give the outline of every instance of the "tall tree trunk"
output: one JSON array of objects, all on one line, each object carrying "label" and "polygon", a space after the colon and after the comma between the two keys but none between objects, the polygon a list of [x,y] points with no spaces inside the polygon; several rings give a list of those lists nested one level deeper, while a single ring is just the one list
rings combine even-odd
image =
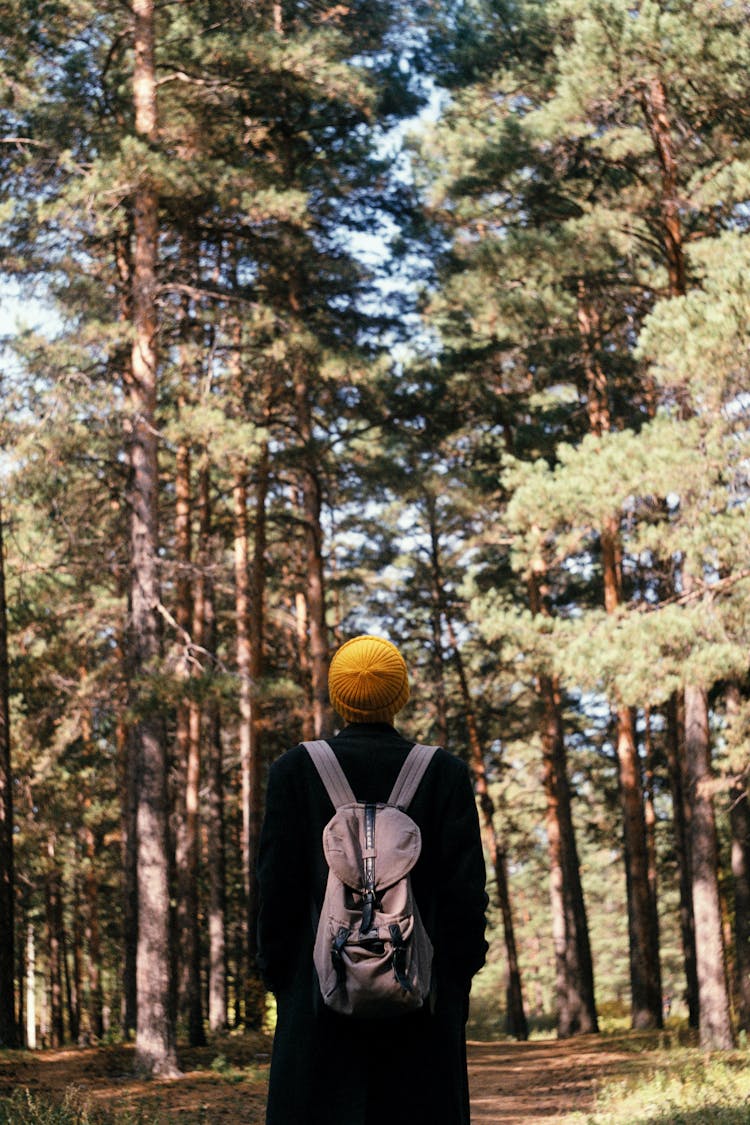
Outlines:
[{"label": "tall tree trunk", "polygon": [[[746,1033],[750,1028],[750,803],[748,799],[747,777],[746,773],[736,779],[730,790],[731,859],[734,892],[735,994],[735,1005],[738,1027]],[[731,683],[726,690],[727,717],[736,715],[741,705],[742,697],[740,686],[736,683]]]},{"label": "tall tree trunk", "polygon": [[5,587],[5,563],[3,539],[3,513],[0,505],[0,917],[3,921],[0,927],[0,1047],[13,1048],[19,1044],[14,999],[14,894],[13,816],[9,696],[10,689],[9,680],[7,614]]},{"label": "tall tree trunk", "polygon": [[306,588],[305,595],[308,618],[314,738],[323,738],[333,733],[333,714],[328,697],[329,640],[326,613],[324,567],[322,548],[321,510],[322,506],[319,481],[315,469],[311,466],[303,471],[301,490],[302,508],[304,526],[304,539]]},{"label": "tall tree trunk", "polygon": [[[208,881],[208,937],[209,943],[208,972],[208,1018],[210,1031],[222,1031],[228,1024],[227,999],[226,880],[223,759],[219,702],[210,696],[206,712],[207,750],[205,824],[207,844],[206,865]],[[204,450],[198,477],[199,542],[196,605],[202,603],[203,641],[207,661],[214,661],[217,643],[214,583],[210,573],[211,553],[211,524],[210,473],[207,455]]]},{"label": "tall tree trunk", "polygon": [[[156,423],[157,362],[156,351],[157,312],[156,307],[158,224],[158,196],[149,174],[144,173],[134,192],[134,246],[132,280],[133,343],[129,384],[130,443],[131,589],[130,653],[132,665],[138,778],[136,823],[137,837],[138,906],[136,1067],[143,1073],[164,1076],[177,1074],[174,1021],[170,993],[170,905],[168,835],[167,762],[163,724],[147,688],[147,679],[155,673],[160,648],[158,611],[159,603],[157,502],[158,478],[158,443]],[[132,0],[134,19],[134,59],[133,86],[136,135],[151,146],[158,142],[154,34],[154,0]]]},{"label": "tall tree trunk", "polygon": [[458,674],[469,739],[470,758],[481,814],[484,843],[495,877],[498,906],[501,912],[508,969],[506,988],[506,1032],[521,1042],[527,1040],[529,1032],[524,1006],[521,976],[507,874],[506,848],[497,833],[494,821],[495,806],[488,788],[484,755],[479,736],[475,713],[460,651],[452,624],[448,618],[449,637]]},{"label": "tall tree trunk", "polygon": [[250,608],[249,627],[250,649],[250,674],[255,693],[250,726],[250,761],[251,765],[248,842],[250,876],[247,919],[249,975],[253,988],[251,1026],[260,1028],[265,1014],[265,991],[256,962],[259,903],[256,869],[263,810],[262,797],[262,727],[258,689],[264,670],[266,560],[266,507],[270,472],[268,444],[263,442],[255,473],[255,510],[253,556],[250,578]]},{"label": "tall tree trunk", "polygon": [[50,1045],[55,1048],[62,1046],[64,1039],[62,964],[59,924],[60,913],[58,907],[60,894],[59,875],[56,864],[54,839],[50,837],[47,847],[49,865],[45,884],[49,993],[50,1029]]},{"label": "tall tree trunk", "polygon": [[[684,689],[685,726],[685,754],[687,781],[687,799],[691,809],[689,836],[700,1018],[700,1042],[705,1047],[728,1048],[733,1044],[729,1010],[717,869],[718,857],[713,805],[706,788],[711,772],[707,694],[702,685],[690,682]],[[681,202],[677,160],[666,87],[660,76],[654,76],[642,95],[642,107],[660,167],[661,185],[660,208],[662,241],[668,271],[670,297],[680,297],[687,292],[686,258],[680,212]],[[695,581],[694,573],[686,565],[683,576],[683,590],[688,593]],[[683,394],[683,417],[691,416],[693,409],[685,390]]]},{"label": "tall tree trunk", "polygon": [[226,881],[223,764],[220,712],[217,702],[211,702],[208,716],[208,797],[206,813],[207,842],[207,864],[209,875],[209,977],[208,1008],[209,1026],[212,1031],[224,1030],[228,1025],[227,992]]},{"label": "tall tree trunk", "polygon": [[101,1039],[104,1031],[103,1022],[103,1004],[101,966],[101,946],[99,922],[99,908],[98,885],[95,863],[97,851],[97,841],[94,831],[87,825],[84,829],[84,846],[87,859],[84,884],[85,898],[85,940],[87,956],[88,990],[88,1020],[90,1033],[96,1039]]},{"label": "tall tree trunk", "polygon": [[731,860],[734,890],[735,983],[737,1020],[739,1028],[747,1032],[750,1028],[750,812],[747,787],[744,782],[734,785],[730,792],[731,802],[730,810],[731,830]]},{"label": "tall tree trunk", "polygon": [[297,651],[301,676],[306,698],[309,694],[309,705],[305,707],[302,717],[302,740],[312,740],[315,736],[315,723],[311,701],[312,675],[310,659],[308,636],[308,614],[306,597],[303,591],[297,591],[295,595],[295,624]]},{"label": "tall tree trunk", "polygon": [[[179,937],[178,1001],[180,1014],[187,1024],[190,1046],[201,1046],[205,1044],[201,996],[200,961],[199,844],[200,731],[201,722],[200,705],[188,690],[177,706],[176,748],[180,786],[178,810],[176,861],[177,881],[177,930]],[[186,682],[195,675],[195,653],[203,644],[203,608],[199,577],[194,600],[191,590],[192,535],[191,530],[191,459],[189,446],[183,442],[177,448],[175,489],[176,497],[175,532],[178,572],[176,584],[176,619],[179,630],[177,642],[182,649],[181,674]],[[186,362],[182,360],[184,379]]]},{"label": "tall tree trunk", "polygon": [[[656,904],[649,882],[649,857],[640,763],[631,708],[616,699],[618,777],[623,826],[627,895],[631,996],[631,1019],[633,1028],[661,1027],[663,1018]],[[577,312],[583,367],[586,379],[587,408],[590,431],[597,437],[606,434],[611,428],[607,376],[599,357],[603,351],[598,311],[581,278],[578,285]],[[600,531],[601,561],[606,613],[616,615],[622,602],[622,564],[618,515],[613,515],[606,519]]]},{"label": "tall tree trunk", "polygon": [[135,731],[120,718],[116,733],[119,758],[122,764],[121,777],[122,896],[123,912],[122,929],[123,951],[123,968],[121,1018],[123,1035],[127,1042],[135,1036],[137,1021],[137,975],[136,971],[138,935],[138,885],[137,868],[138,856],[136,823],[137,819],[138,761]]},{"label": "tall tree trunk", "polygon": [[689,831],[689,807],[685,801],[684,725],[680,716],[681,701],[675,693],[670,699],[667,708],[666,754],[672,801],[674,850],[678,868],[680,904],[680,926],[686,982],[685,997],[688,1009],[689,1026],[696,1029],[699,1025],[699,1003],[695,945],[695,930],[692,897],[692,876],[690,864]]},{"label": "tall tree trunk", "polygon": [[691,685],[685,688],[686,759],[689,803],[691,807],[690,842],[693,900],[700,1013],[700,1045],[707,1049],[730,1049],[733,1045],[733,1036],[730,1020],[718,879],[718,851],[713,806],[709,789],[711,774],[707,694],[704,689]]},{"label": "tall tree trunk", "polygon": [[433,576],[431,595],[431,615],[433,680],[435,699],[435,724],[437,732],[437,742],[444,747],[448,741],[447,715],[442,628],[444,596],[442,586],[435,499],[428,494],[427,500],[431,537],[431,557]]},{"label": "tall tree trunk", "polygon": [[247,1025],[256,1024],[257,1006],[254,995],[253,967],[250,961],[250,923],[253,874],[251,849],[253,788],[253,694],[250,628],[250,593],[247,470],[244,466],[235,477],[233,491],[234,517],[235,609],[237,663],[239,686],[239,733],[241,788],[241,851],[243,890],[243,949],[245,964],[242,971],[245,1020]]},{"label": "tall tree trunk", "polygon": [[[325,738],[333,732],[333,715],[328,696],[329,638],[326,614],[325,575],[323,554],[322,507],[322,493],[317,461],[317,452],[313,432],[309,385],[304,366],[299,361],[295,375],[294,388],[297,427],[303,444],[300,489],[302,517],[304,528],[304,562],[309,633],[314,729],[314,738]],[[290,302],[294,312],[299,312],[299,302],[292,287]]]},{"label": "tall tree trunk", "polygon": [[521,977],[509,891],[505,849],[497,834],[494,821],[494,804],[488,787],[485,762],[476,715],[465,668],[446,597],[442,569],[435,497],[428,493],[425,497],[429,524],[433,596],[433,619],[439,651],[442,657],[440,638],[444,618],[460,686],[464,714],[468,731],[470,760],[481,816],[481,826],[485,849],[494,870],[498,905],[502,914],[508,971],[506,989],[507,1015],[507,1032],[520,1041],[528,1040],[528,1025],[524,1007]]},{"label": "tall tree trunk", "polygon": [[26,923],[26,1023],[26,1047],[30,1050],[35,1050],[37,1045],[36,1026],[36,963],[34,926],[33,922],[29,916]]},{"label": "tall tree trunk", "polygon": [[632,714],[629,708],[620,706],[617,711],[617,752],[619,789],[623,820],[623,832],[628,910],[632,1026],[637,1029],[662,1027],[663,1018],[658,947],[655,943],[653,905],[648,882],[649,869],[641,775]]},{"label": "tall tree trunk", "polygon": [[76,1043],[78,1039],[80,1027],[79,1019],[78,996],[75,986],[75,975],[71,973],[68,952],[68,937],[65,925],[62,892],[57,898],[59,945],[62,964],[62,973],[65,991],[65,1001],[68,1020],[69,1036],[71,1042]]},{"label": "tall tree trunk", "polygon": [[[598,1032],[593,970],[588,925],[573,821],[559,689],[556,679],[546,674],[536,676],[536,690],[541,706],[541,728],[546,806],[546,823],[550,864],[550,895],[555,952],[558,1038]],[[529,602],[533,614],[545,616],[548,612],[543,597],[544,567],[537,561],[528,578]]]}]

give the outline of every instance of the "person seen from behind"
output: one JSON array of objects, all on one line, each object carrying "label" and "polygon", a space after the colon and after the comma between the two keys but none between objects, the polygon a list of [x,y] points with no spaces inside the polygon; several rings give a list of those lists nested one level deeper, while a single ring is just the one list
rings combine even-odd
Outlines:
[{"label": "person seen from behind", "polygon": [[341,646],[332,659],[329,676],[330,703],[346,725],[326,743],[298,744],[270,766],[258,864],[259,897],[258,962],[265,984],[276,996],[277,1014],[266,1117],[267,1125],[466,1125],[470,1120],[465,1031],[472,978],[485,961],[485,866],[473,789],[467,765],[445,749],[419,746],[396,730],[392,720],[410,697],[406,664],[396,646],[377,636],[357,636]]}]

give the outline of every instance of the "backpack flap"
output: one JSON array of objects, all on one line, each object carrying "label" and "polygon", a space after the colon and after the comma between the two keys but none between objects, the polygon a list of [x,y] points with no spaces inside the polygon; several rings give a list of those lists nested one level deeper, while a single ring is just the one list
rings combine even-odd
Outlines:
[{"label": "backpack flap", "polygon": [[[392,806],[375,805],[373,857],[375,888],[381,890],[395,884],[411,870],[420,854],[421,836],[418,826],[405,812]],[[340,809],[325,828],[323,835],[323,850],[329,867],[340,881],[356,891],[362,890],[366,884],[364,847],[365,833],[365,805],[355,804]]]}]

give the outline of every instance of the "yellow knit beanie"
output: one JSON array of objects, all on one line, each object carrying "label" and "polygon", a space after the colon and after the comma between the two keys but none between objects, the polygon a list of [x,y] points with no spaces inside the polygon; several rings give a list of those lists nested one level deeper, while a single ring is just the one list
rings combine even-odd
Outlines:
[{"label": "yellow knit beanie", "polygon": [[409,699],[409,685],[406,665],[398,649],[388,641],[374,636],[362,635],[345,642],[336,652],[331,662],[328,681],[331,704],[337,713],[347,722],[390,722]]}]

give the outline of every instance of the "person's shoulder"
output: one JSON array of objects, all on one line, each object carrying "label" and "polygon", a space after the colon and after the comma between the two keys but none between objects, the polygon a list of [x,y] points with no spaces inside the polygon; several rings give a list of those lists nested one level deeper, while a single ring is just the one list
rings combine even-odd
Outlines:
[{"label": "person's shoulder", "polygon": [[437,768],[441,769],[455,777],[464,776],[469,772],[467,764],[455,754],[443,747],[438,747],[435,753],[434,758]]},{"label": "person's shoulder", "polygon": [[305,748],[302,744],[298,744],[281,753],[271,764],[270,771],[274,779],[281,781],[296,776],[304,765],[304,759],[309,757]]}]

